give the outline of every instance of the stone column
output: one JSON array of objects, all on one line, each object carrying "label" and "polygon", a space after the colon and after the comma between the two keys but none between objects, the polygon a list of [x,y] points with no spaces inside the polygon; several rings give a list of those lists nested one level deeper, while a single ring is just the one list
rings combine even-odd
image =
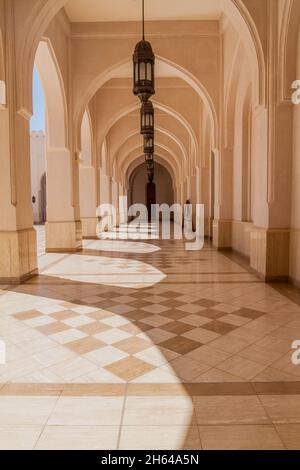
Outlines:
[{"label": "stone column", "polygon": [[79,174],[80,188],[80,214],[82,226],[82,234],[83,238],[87,238],[96,237],[96,229],[98,220],[96,214],[97,206],[96,183],[96,169],[92,166],[87,167],[85,166],[80,166]]},{"label": "stone column", "polygon": [[254,143],[253,156],[254,160],[253,191],[253,218],[254,226],[251,231],[250,246],[250,265],[265,281],[284,281],[288,279],[289,273],[289,255],[291,204],[291,193],[293,142],[293,111],[291,98],[284,99],[279,95],[277,54],[273,53],[278,48],[278,28],[277,24],[278,6],[277,2],[268,2],[268,17],[266,26],[268,33],[267,65],[268,75],[267,98],[267,108],[255,114],[253,123],[254,129]]},{"label": "stone column", "polygon": [[30,150],[29,122],[30,112],[23,109],[22,114],[18,112],[16,100],[16,85],[15,81],[16,71],[13,16],[8,5],[6,12],[0,11],[0,15],[5,14],[4,19],[7,37],[11,39],[4,44],[5,61],[6,67],[5,80],[2,80],[2,87],[0,113],[0,158],[1,162],[0,181],[0,284],[12,284],[22,282],[31,276],[37,273],[37,260],[36,233],[33,227],[33,215],[31,197]]},{"label": "stone column", "polygon": [[46,235],[46,252],[76,252],[82,248],[82,232],[79,211],[79,186],[78,163],[73,152],[66,148],[61,149],[53,148],[47,148],[47,212]]},{"label": "stone column", "polygon": [[223,147],[222,152],[215,151],[213,156],[214,160],[215,177],[214,186],[215,197],[214,198],[215,204],[214,208],[213,233],[213,245],[219,249],[229,249],[231,246],[231,235],[232,213],[232,192],[231,188],[232,172],[232,149],[224,148]]}]

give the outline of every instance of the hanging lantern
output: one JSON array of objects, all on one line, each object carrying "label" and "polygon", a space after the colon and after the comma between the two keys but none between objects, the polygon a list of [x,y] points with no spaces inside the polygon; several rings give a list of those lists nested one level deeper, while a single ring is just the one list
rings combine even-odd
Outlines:
[{"label": "hanging lantern", "polygon": [[146,162],[147,168],[147,172],[155,170],[154,169],[154,161],[148,161],[150,162]]},{"label": "hanging lantern", "polygon": [[143,102],[141,108],[141,133],[142,135],[147,134],[154,134],[154,109],[153,105],[151,101],[146,101],[148,102]]},{"label": "hanging lantern", "polygon": [[153,154],[145,154],[145,159],[146,163],[151,162],[153,162],[154,158],[153,159]]},{"label": "hanging lantern", "polygon": [[141,41],[136,44],[133,56],[133,66],[134,70],[133,77],[134,75],[133,91],[134,95],[138,95],[142,102],[146,102],[155,92],[154,83],[154,71],[155,57],[150,42],[145,40],[144,27],[144,0],[143,1],[143,17],[142,21],[143,29],[143,37]]},{"label": "hanging lantern", "polygon": [[144,153],[147,154],[153,154],[154,152],[154,136],[149,134],[144,134]]}]

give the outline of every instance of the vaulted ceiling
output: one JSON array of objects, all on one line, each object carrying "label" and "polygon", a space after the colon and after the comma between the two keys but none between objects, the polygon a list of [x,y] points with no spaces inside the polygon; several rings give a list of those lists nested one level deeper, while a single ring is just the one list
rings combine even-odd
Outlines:
[{"label": "vaulted ceiling", "polygon": [[[71,22],[96,22],[119,21],[140,21],[142,0],[69,0],[65,8]],[[145,11],[146,19],[150,21],[171,20],[218,20],[221,16],[223,0],[218,0],[145,0]]]}]

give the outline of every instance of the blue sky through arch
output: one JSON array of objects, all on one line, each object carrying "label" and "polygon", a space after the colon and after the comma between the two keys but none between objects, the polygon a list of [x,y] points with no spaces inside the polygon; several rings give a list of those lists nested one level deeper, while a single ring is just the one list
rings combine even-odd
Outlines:
[{"label": "blue sky through arch", "polygon": [[33,76],[33,115],[30,122],[30,131],[38,131],[40,130],[45,131],[45,105],[44,92],[42,86],[36,67],[34,67]]}]

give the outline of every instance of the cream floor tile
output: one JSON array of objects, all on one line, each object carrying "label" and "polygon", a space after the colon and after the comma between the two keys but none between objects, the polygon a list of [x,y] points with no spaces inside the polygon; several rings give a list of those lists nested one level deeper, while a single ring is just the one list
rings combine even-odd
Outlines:
[{"label": "cream floor tile", "polygon": [[239,355],[247,359],[263,364],[267,366],[271,364],[277,360],[281,357],[282,357],[282,353],[280,352],[261,347],[256,344],[254,344],[243,350],[239,353]]},{"label": "cream floor tile", "polygon": [[77,356],[75,354],[63,346],[58,345],[56,346],[41,352],[37,353],[32,356],[35,360],[41,364],[41,366],[48,367],[59,363],[72,358],[74,358]]},{"label": "cream floor tile", "polygon": [[208,450],[283,450],[284,446],[274,427],[270,425],[228,425],[226,426],[199,426],[199,430],[203,449]]},{"label": "cream floor tile", "polygon": [[119,426],[121,422],[121,417],[124,398],[122,397],[95,397],[83,396],[81,397],[60,397],[57,402],[55,407],[48,421],[47,425],[68,426]]},{"label": "cream floor tile", "polygon": [[55,319],[47,315],[44,315],[42,316],[28,320],[25,320],[24,323],[28,326],[35,328],[39,326],[41,326],[53,323],[55,322]]},{"label": "cream floor tile", "polygon": [[197,327],[199,327],[210,322],[212,320],[206,317],[201,317],[203,316],[199,315],[192,314],[178,320],[180,321],[187,324]]},{"label": "cream floor tile", "polygon": [[209,347],[215,348],[219,350],[227,352],[232,354],[237,353],[244,349],[252,343],[252,341],[247,340],[239,338],[230,334],[228,334],[228,335],[220,337],[210,343]]},{"label": "cream floor tile", "polygon": [[84,315],[80,315],[75,317],[74,317],[63,320],[62,322],[67,325],[71,327],[77,327],[81,326],[86,325],[93,322],[93,319],[90,318]]},{"label": "cream floor tile", "polygon": [[238,310],[238,307],[223,303],[221,303],[217,305],[212,307],[212,309],[214,309],[218,311],[225,312],[223,313],[231,314],[237,310]]},{"label": "cream floor tile", "polygon": [[174,359],[179,356],[178,355],[178,354],[172,351],[162,349],[164,348],[159,349],[158,347],[151,347],[147,349],[145,349],[145,350],[135,354],[133,355],[136,357],[157,367],[159,367]]},{"label": "cream floor tile", "polygon": [[119,450],[162,450],[166,449],[173,450],[197,450],[201,449],[198,430],[196,426],[123,426],[122,429]]},{"label": "cream floor tile", "polygon": [[116,450],[118,438],[119,426],[92,426],[46,426],[35,447],[36,450]]},{"label": "cream floor tile", "polygon": [[85,306],[75,306],[77,307],[72,307],[71,310],[82,315],[90,313],[92,313],[98,310],[98,308]]},{"label": "cream floor tile", "polygon": [[45,424],[53,409],[57,400],[57,397],[47,397],[37,396],[33,397],[11,396],[0,396],[0,406],[1,426],[6,425],[41,425]]},{"label": "cream floor tile", "polygon": [[193,382],[196,377],[209,370],[211,366],[202,363],[191,358],[192,357],[184,356],[178,358],[174,360],[169,363],[169,367],[173,369],[175,374],[182,379],[187,382]]},{"label": "cream floor tile", "polygon": [[18,344],[18,347],[23,354],[33,355],[34,354],[55,347],[56,345],[54,341],[44,336],[40,338],[32,341],[28,341],[22,342]]},{"label": "cream floor tile", "polygon": [[92,351],[84,355],[84,357],[93,362],[102,366],[106,366],[107,365],[125,358],[129,356],[129,354],[124,351],[121,350],[112,346],[105,346],[105,347]]},{"label": "cream floor tile", "polygon": [[37,370],[41,369],[41,364],[33,358],[29,356],[23,356],[23,358],[18,359],[8,362],[4,365],[0,365],[1,374],[4,379],[8,381],[14,381],[19,377]]},{"label": "cream floor tile", "polygon": [[188,426],[192,424],[194,416],[194,409],[192,401],[189,397],[183,397],[173,396],[171,401],[169,397],[128,397],[126,398],[123,421],[123,425],[132,426],[158,426],[162,425],[173,426]]},{"label": "cream floor tile", "polygon": [[197,341],[200,343],[205,344],[210,342],[220,337],[220,335],[214,332],[207,330],[203,328],[196,328],[182,335],[182,336],[192,340]]},{"label": "cream floor tile", "polygon": [[246,358],[240,355],[236,355],[217,365],[219,369],[242,378],[248,380],[250,380],[264,370],[267,366],[264,364],[253,361]]},{"label": "cream floor tile", "polygon": [[21,374],[20,377],[15,378],[13,382],[16,383],[33,384],[37,383],[38,384],[43,383],[41,384],[60,383],[64,380],[60,377],[47,369],[48,368],[43,368],[41,369],[36,371],[32,371],[31,373],[25,375]]},{"label": "cream floor tile", "polygon": [[101,323],[103,323],[106,325],[113,327],[119,327],[131,323],[125,318],[118,315],[115,315],[113,316],[102,320]]},{"label": "cream floor tile", "polygon": [[71,329],[54,334],[49,336],[50,339],[56,341],[57,343],[64,344],[81,339],[88,336],[88,335],[77,329],[71,328]]},{"label": "cream floor tile", "polygon": [[202,383],[216,383],[247,382],[245,381],[247,380],[224,371],[217,368],[211,368],[211,369],[198,377],[197,378],[197,382]]},{"label": "cream floor tile", "polygon": [[151,371],[136,378],[130,381],[130,383],[134,383],[155,384],[167,384],[182,383],[182,379],[179,378],[170,367],[162,366],[163,367],[156,368]]},{"label": "cream floor tile", "polygon": [[50,305],[38,308],[38,311],[45,314],[50,314],[59,312],[65,310],[65,308],[58,304],[56,305]]},{"label": "cream floor tile", "polygon": [[34,447],[38,439],[43,428],[39,425],[35,426],[31,425],[0,425],[0,450],[32,450]]},{"label": "cream floor tile", "polygon": [[300,395],[289,395],[281,396],[261,396],[260,399],[263,405],[271,420],[275,423],[281,424],[282,423],[300,423]]},{"label": "cream floor tile", "polygon": [[71,381],[80,376],[84,374],[92,372],[97,370],[97,365],[91,362],[84,358],[80,357],[74,357],[76,358],[69,359],[65,361],[55,364],[48,368],[49,371],[60,377],[62,382]]},{"label": "cream floor tile", "polygon": [[262,405],[256,396],[217,396],[205,397],[199,396],[193,398],[197,422],[199,425],[208,424],[212,425],[215,424],[268,424],[270,421]]},{"label": "cream floor tile", "polygon": [[159,315],[152,315],[150,316],[145,318],[144,317],[142,321],[147,324],[153,327],[159,327],[164,325],[170,322],[170,319]]},{"label": "cream floor tile", "polygon": [[287,373],[281,370],[275,369],[271,367],[268,367],[265,369],[260,373],[252,379],[252,381],[271,382],[286,382],[290,381],[294,382],[295,380],[295,376]]},{"label": "cream floor tile", "polygon": [[195,360],[211,366],[215,366],[220,363],[231,357],[231,354],[225,352],[212,347],[207,345],[204,345],[192,351],[185,356]]},{"label": "cream floor tile", "polygon": [[96,367],[98,368],[91,371],[83,374],[74,378],[70,383],[81,384],[116,384],[125,383],[125,381],[101,367]]},{"label": "cream floor tile", "polygon": [[227,323],[233,325],[237,326],[241,326],[246,324],[250,322],[250,319],[248,318],[233,314],[227,314],[224,316],[219,318],[219,321]]},{"label": "cream floor tile", "polygon": [[278,433],[281,439],[285,445],[287,449],[292,450],[299,450],[300,448],[300,424],[283,424],[281,425],[277,425],[275,426]]},{"label": "cream floor tile", "polygon": [[159,328],[154,328],[150,330],[149,330],[145,333],[141,333],[137,335],[140,338],[151,340],[153,344],[158,344],[158,345],[163,342],[175,337],[176,335]]},{"label": "cream floor tile", "polygon": [[126,339],[132,336],[132,335],[120,329],[116,328],[112,328],[112,329],[94,335],[94,337],[105,343],[109,345],[113,345],[113,344]]},{"label": "cream floor tile", "polygon": [[148,312],[152,314],[158,314],[165,312],[169,310],[169,308],[158,304],[153,304],[146,307],[143,307],[142,310]]}]

